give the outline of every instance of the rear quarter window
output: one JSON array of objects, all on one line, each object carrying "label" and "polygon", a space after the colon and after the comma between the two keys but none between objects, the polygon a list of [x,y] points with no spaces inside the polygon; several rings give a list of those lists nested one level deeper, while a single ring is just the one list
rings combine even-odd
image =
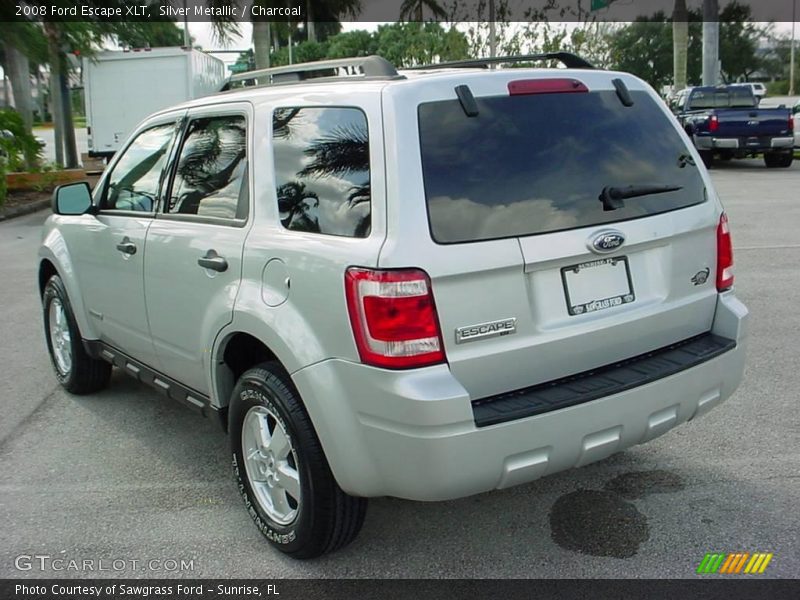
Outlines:
[{"label": "rear quarter window", "polygon": [[277,202],[282,225],[291,230],[350,237],[367,237],[371,228],[371,194],[368,127],[366,116],[360,109],[347,107],[288,107],[275,110],[273,114],[273,139]]},{"label": "rear quarter window", "polygon": [[[457,99],[420,104],[418,110],[423,179],[432,237],[438,243],[457,243],[538,234],[644,217],[702,203],[705,198],[703,180],[678,132],[648,93],[633,91],[634,105],[625,108],[613,90],[587,93],[504,96],[476,98],[480,114],[468,118]],[[680,186],[679,191],[625,200],[623,208],[605,212],[599,195],[606,186],[657,185]]]}]

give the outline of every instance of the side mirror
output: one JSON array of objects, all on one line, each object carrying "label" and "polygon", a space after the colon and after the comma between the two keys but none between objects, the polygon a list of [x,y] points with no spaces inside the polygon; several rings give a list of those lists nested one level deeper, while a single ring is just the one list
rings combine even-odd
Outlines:
[{"label": "side mirror", "polygon": [[87,182],[78,182],[59,186],[53,191],[52,209],[55,214],[64,215],[81,215],[89,212],[92,207],[91,191]]}]

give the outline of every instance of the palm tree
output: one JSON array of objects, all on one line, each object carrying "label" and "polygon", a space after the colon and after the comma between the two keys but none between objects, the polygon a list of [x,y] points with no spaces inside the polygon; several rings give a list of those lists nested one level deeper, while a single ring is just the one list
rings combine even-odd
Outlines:
[{"label": "palm tree", "polygon": [[412,20],[420,22],[424,21],[423,14],[424,8],[426,7],[433,13],[434,17],[444,18],[448,17],[446,11],[438,4],[436,0],[404,0],[400,8],[400,19],[408,21]]},{"label": "palm tree", "polygon": [[246,135],[244,121],[213,120],[205,125],[202,120],[195,122],[195,127],[188,135],[188,140],[184,145],[184,153],[179,161],[178,174],[182,182],[180,189],[173,189],[173,193],[181,193],[169,198],[170,210],[178,206],[178,212],[196,212],[196,205],[204,198],[224,188],[231,183],[240,167],[240,163],[245,157]]},{"label": "palm tree", "polygon": [[[326,21],[336,21],[343,16],[357,16],[361,7],[361,0],[306,0],[307,33],[309,41],[316,41],[316,30],[314,26],[314,19],[318,17]],[[270,22],[265,20],[253,20],[253,43],[256,69],[268,68],[270,64],[270,54],[272,43],[272,28]],[[218,41],[224,42],[235,36],[239,35],[238,23],[229,17],[212,17],[212,24]],[[258,4],[265,7],[278,6],[290,6],[301,0],[255,0]],[[206,4],[211,7],[217,7],[229,4],[229,0],[206,0]]]},{"label": "palm tree", "polygon": [[280,139],[288,139],[291,135],[291,122],[299,113],[301,109],[297,108],[277,108],[273,113],[273,138]]},{"label": "palm tree", "polygon": [[303,152],[313,160],[297,174],[301,177],[317,177],[329,175],[342,175],[354,172],[367,171],[369,167],[368,138],[366,128],[355,125],[347,125],[334,128],[330,134],[316,140]]},{"label": "palm tree", "polygon": [[[347,192],[347,202],[351,208],[371,201],[371,185],[369,177],[369,160],[368,133],[364,126],[352,124],[334,128],[331,133],[314,141],[304,153],[313,160],[297,173],[298,177],[314,177],[352,175],[366,172],[366,179],[359,183],[353,183]],[[354,235],[358,237],[367,236],[371,226],[371,216],[368,212],[359,221],[355,228]]]},{"label": "palm tree", "polygon": [[52,111],[56,127],[55,136],[56,154],[57,162],[69,168],[76,168],[78,164],[77,148],[69,94],[67,61],[62,47],[64,41],[63,24],[55,21],[47,21],[43,23],[48,46],[48,61],[50,66]]},{"label": "palm tree", "polygon": [[315,192],[307,190],[304,183],[297,181],[290,181],[277,188],[278,207],[281,215],[281,220],[284,226],[294,230],[316,232],[320,231],[317,218],[309,214],[310,209],[319,206],[319,197]]},{"label": "palm tree", "polygon": [[308,41],[317,41],[315,21],[337,21],[344,16],[355,17],[360,13],[361,5],[361,0],[306,0],[306,29]]}]

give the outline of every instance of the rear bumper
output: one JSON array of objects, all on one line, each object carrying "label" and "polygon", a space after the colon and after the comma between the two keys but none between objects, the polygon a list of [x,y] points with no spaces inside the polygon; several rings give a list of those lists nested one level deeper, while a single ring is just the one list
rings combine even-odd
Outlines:
[{"label": "rear bumper", "polygon": [[626,448],[653,439],[679,424],[701,415],[728,398],[740,383],[744,366],[747,309],[730,293],[719,296],[712,333],[736,341],[735,348],[686,370],[625,391],[566,408],[485,427],[476,427],[470,398],[445,365],[397,373],[339,360],[324,361],[296,372],[293,378],[305,401],[337,481],[347,493],[364,496],[393,496],[417,500],[445,500],[524,483],[551,473],[597,461]]},{"label": "rear bumper", "polygon": [[795,141],[793,137],[776,137],[768,138],[760,137],[756,139],[744,137],[724,138],[719,138],[708,136],[694,136],[695,144],[698,149],[705,150],[725,149],[732,150],[740,150],[750,152],[754,152],[775,149],[791,149]]}]

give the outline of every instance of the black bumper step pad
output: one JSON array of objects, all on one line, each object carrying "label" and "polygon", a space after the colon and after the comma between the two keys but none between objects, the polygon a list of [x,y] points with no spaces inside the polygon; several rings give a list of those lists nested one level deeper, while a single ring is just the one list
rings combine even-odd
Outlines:
[{"label": "black bumper step pad", "polygon": [[567,377],[525,388],[473,401],[472,405],[475,422],[478,427],[493,425],[569,407],[619,393],[663,378],[706,362],[736,347],[735,341],[708,332],[648,353],[609,365]]}]

